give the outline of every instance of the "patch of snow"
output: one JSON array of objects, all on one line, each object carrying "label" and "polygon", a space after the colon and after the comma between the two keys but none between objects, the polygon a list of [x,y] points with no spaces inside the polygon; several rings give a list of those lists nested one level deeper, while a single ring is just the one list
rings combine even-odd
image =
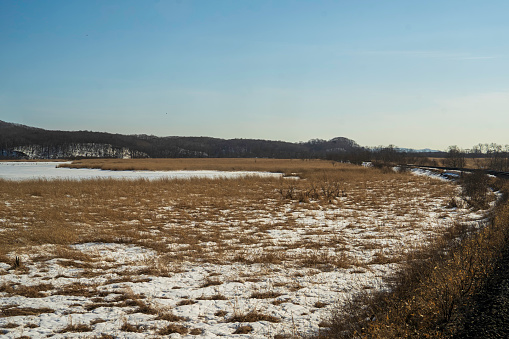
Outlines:
[{"label": "patch of snow", "polygon": [[415,168],[411,170],[411,173],[421,176],[425,176],[436,179],[444,181],[448,181],[449,179],[438,173],[434,171],[420,168]]}]

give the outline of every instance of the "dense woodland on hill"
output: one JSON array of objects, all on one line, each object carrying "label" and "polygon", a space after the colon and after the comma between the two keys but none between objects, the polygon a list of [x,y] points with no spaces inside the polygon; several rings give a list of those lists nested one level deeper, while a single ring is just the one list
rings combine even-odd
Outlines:
[{"label": "dense woodland on hill", "polygon": [[126,135],[85,131],[53,131],[0,121],[0,148],[3,157],[55,158],[98,157],[130,157],[134,158],[147,157],[159,158],[170,157],[258,157],[281,158],[323,158],[330,154],[344,154],[354,152],[362,149],[359,145],[347,138],[335,138],[329,141],[316,139],[307,142],[295,143],[277,141],[246,139],[233,139],[229,140],[207,137],[160,137],[149,135]]},{"label": "dense woodland on hill", "polygon": [[[362,147],[352,140],[340,136],[330,140],[314,139],[304,142],[295,143],[280,141],[249,139],[225,139],[206,137],[183,137],[177,136],[161,137],[150,135],[127,135],[85,131],[66,131],[48,130],[0,121],[0,159],[66,159],[89,158],[198,158],[202,157],[219,158],[299,158],[304,159],[317,158],[358,163],[369,161],[377,163],[401,164],[438,165],[461,168],[465,167],[469,158],[474,159],[473,167],[504,171],[509,171],[509,145],[479,144],[466,151],[451,145],[447,151],[430,151],[422,152],[398,148],[394,145],[374,147]],[[434,158],[444,158],[440,161],[432,160]]]}]

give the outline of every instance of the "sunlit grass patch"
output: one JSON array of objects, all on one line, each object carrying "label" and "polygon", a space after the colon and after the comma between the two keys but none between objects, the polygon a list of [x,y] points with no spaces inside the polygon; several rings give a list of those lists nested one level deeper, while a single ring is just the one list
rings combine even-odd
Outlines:
[{"label": "sunlit grass patch", "polygon": [[58,331],[58,333],[77,332],[89,332],[93,330],[91,326],[86,324],[78,323],[80,324],[70,324],[68,325],[64,328]]},{"label": "sunlit grass patch", "polygon": [[18,305],[8,305],[0,307],[1,312],[0,317],[26,316],[35,316],[39,315],[43,313],[52,313],[56,310],[49,308],[45,307],[41,308],[23,307],[18,307]]},{"label": "sunlit grass patch", "polygon": [[265,321],[274,323],[278,323],[281,322],[281,319],[277,317],[259,312],[259,311],[254,310],[246,313],[238,313],[234,315],[230,318],[225,321],[230,322],[250,322]]},{"label": "sunlit grass patch", "polygon": [[188,328],[182,325],[178,324],[170,324],[158,330],[157,333],[160,335],[168,335],[173,333],[177,333],[183,335],[187,334],[190,330]]}]

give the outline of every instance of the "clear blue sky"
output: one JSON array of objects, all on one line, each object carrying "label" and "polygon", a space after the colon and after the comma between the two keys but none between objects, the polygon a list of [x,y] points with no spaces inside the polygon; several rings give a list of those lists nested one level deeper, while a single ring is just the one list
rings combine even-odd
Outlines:
[{"label": "clear blue sky", "polygon": [[509,1],[434,1],[392,0],[305,1],[223,0],[179,1],[51,1],[1,0],[0,5],[0,120],[50,129],[107,131],[112,133],[249,138],[295,141],[342,136],[350,138],[365,146],[394,144],[403,147],[444,149],[453,144],[468,148],[480,142],[509,143]]}]

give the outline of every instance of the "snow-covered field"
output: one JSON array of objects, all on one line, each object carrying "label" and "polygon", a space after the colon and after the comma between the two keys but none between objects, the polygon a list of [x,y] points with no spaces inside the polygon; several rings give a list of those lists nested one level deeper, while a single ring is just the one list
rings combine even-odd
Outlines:
[{"label": "snow-covered field", "polygon": [[[76,192],[69,184],[53,194],[51,180],[34,189],[18,182],[1,191],[0,234],[12,240],[0,265],[0,332],[5,338],[34,337],[95,337],[141,338],[162,336],[279,338],[315,333],[326,327],[331,311],[355,293],[383,288],[383,278],[398,269],[401,254],[421,246],[456,222],[476,222],[484,216],[466,209],[447,207],[459,190],[451,183],[427,177],[403,174],[369,175],[371,169],[363,169],[364,177],[341,181],[342,194],[331,201],[301,201],[285,199],[280,192],[291,189],[299,180],[286,180],[272,178],[216,180],[198,180],[187,183],[176,181],[134,183],[115,191],[114,184],[99,181],[94,184],[76,183]],[[37,227],[47,227],[49,240],[33,235]],[[16,255],[20,257],[20,267],[14,267]],[[133,196],[146,187],[146,191]]]}]

